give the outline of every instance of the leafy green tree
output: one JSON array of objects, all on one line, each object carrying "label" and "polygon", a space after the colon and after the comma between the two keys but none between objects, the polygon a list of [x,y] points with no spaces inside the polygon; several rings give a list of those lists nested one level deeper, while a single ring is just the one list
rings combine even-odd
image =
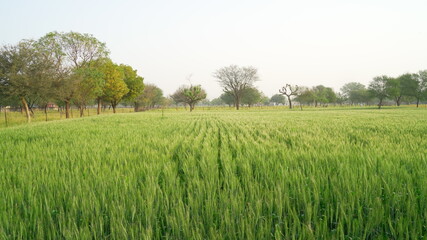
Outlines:
[{"label": "leafy green tree", "polygon": [[137,71],[132,68],[132,67],[127,65],[121,64],[119,67],[123,74],[125,82],[129,91],[123,98],[125,101],[134,103],[134,101],[143,91],[144,87],[143,78],[137,75]]},{"label": "leafy green tree", "polygon": [[332,88],[328,87],[326,88],[325,89],[325,93],[327,102],[325,103],[336,103],[337,99],[336,93],[334,92]]},{"label": "leafy green tree", "polygon": [[219,97],[217,98],[215,98],[210,101],[210,105],[215,106],[220,106],[225,104],[225,102]]},{"label": "leafy green tree", "polygon": [[220,98],[223,102],[231,107],[231,106],[235,106],[235,98],[232,93],[228,92],[224,92],[220,97]]},{"label": "leafy green tree", "polygon": [[427,99],[427,70],[422,70],[424,71],[419,71],[418,75],[417,73],[415,80],[416,78],[417,85],[414,91],[414,96],[416,99],[416,104],[418,108],[419,106],[420,100],[425,99]]},{"label": "leafy green tree", "polygon": [[377,98],[379,99],[378,107],[379,109],[381,108],[383,104],[383,100],[389,97],[389,92],[388,88],[389,82],[393,79],[389,77],[384,75],[383,76],[379,76],[374,78],[370,83],[368,88],[372,95]]},{"label": "leafy green tree", "polygon": [[317,107],[319,103],[323,104],[332,103],[336,101],[336,97],[335,93],[332,88],[326,87],[322,85],[319,85],[312,88],[312,92],[314,99],[315,107]]},{"label": "leafy green tree", "polygon": [[116,113],[116,107],[120,102],[125,95],[129,92],[129,90],[124,80],[123,74],[119,67],[111,62],[107,62],[103,67],[103,74],[105,79],[105,83],[103,89],[103,100],[110,102],[113,109],[113,113]]},{"label": "leafy green tree", "polygon": [[207,95],[204,89],[202,89],[200,85],[192,86],[183,86],[178,89],[172,96],[175,102],[180,103],[188,104],[190,108],[190,112],[194,110],[196,104],[202,100],[206,98]]},{"label": "leafy green tree", "polygon": [[410,74],[405,74],[403,75],[402,75],[397,78],[388,78],[386,85],[386,88],[387,94],[389,98],[393,98],[396,103],[397,106],[400,106],[403,94],[402,89],[401,83],[404,81],[406,81],[411,78]]},{"label": "leafy green tree", "polygon": [[82,86],[80,82],[83,78],[78,74],[74,74],[91,62],[100,59],[107,58],[109,54],[106,44],[101,42],[90,34],[83,34],[75,32],[70,32],[66,33],[60,32],[50,32],[38,40],[37,47],[49,53],[45,56],[53,60],[56,71],[56,77],[57,81],[56,88],[56,98],[65,103],[66,114],[66,118],[70,118],[70,104],[75,97],[78,91],[77,87]]},{"label": "leafy green tree", "polygon": [[84,114],[84,110],[91,100],[98,99],[98,115],[100,112],[100,98],[103,94],[103,89],[105,82],[104,72],[102,70],[102,64],[105,64],[101,61],[93,61],[75,70],[72,77],[76,80],[75,92],[73,99],[73,103],[79,107],[81,118]]},{"label": "leafy green tree", "polygon": [[272,96],[270,100],[270,102],[277,104],[284,104],[282,105],[286,104],[286,98],[281,94],[276,94]]},{"label": "leafy green tree", "polygon": [[300,107],[302,107],[303,104],[310,104],[314,103],[315,99],[315,95],[312,89],[310,89],[306,87],[300,87],[300,91],[295,100],[300,103]]},{"label": "leafy green tree", "polygon": [[224,92],[231,94],[234,98],[234,103],[238,111],[241,103],[241,99],[243,95],[245,89],[252,87],[254,82],[259,80],[256,68],[250,66],[248,67],[239,67],[235,65],[229,65],[231,66],[221,68],[213,73],[214,77],[218,79],[218,81]]},{"label": "leafy green tree", "polygon": [[241,98],[241,102],[242,104],[246,104],[250,107],[255,104],[259,103],[261,100],[261,96],[262,96],[261,92],[257,89],[253,87],[249,87],[249,88],[244,89]]},{"label": "leafy green tree", "polygon": [[42,53],[35,46],[35,42],[31,40],[23,40],[16,45],[8,46],[4,46],[0,51],[0,86],[2,94],[11,98],[15,98],[19,99],[26,114],[27,122],[31,122],[30,108],[28,103],[29,99],[46,99],[52,90],[53,83],[52,79],[53,73],[53,63],[48,59],[44,58]]},{"label": "leafy green tree", "polygon": [[260,91],[261,95],[260,100],[259,102],[265,106],[268,106],[270,103],[270,98],[263,93],[261,92]]},{"label": "leafy green tree", "polygon": [[135,109],[136,112],[141,110],[139,108],[143,107],[145,111],[146,109],[153,108],[157,105],[161,105],[163,103],[164,99],[163,95],[163,91],[155,85],[153,84],[146,84],[142,92],[139,96],[137,96],[134,103]]},{"label": "leafy green tree", "polygon": [[399,77],[400,81],[401,91],[403,96],[412,98],[416,100],[416,104],[418,108],[420,100],[425,97],[425,95],[427,87],[427,71],[420,71],[419,73],[413,74],[405,74]]},{"label": "leafy green tree", "polygon": [[341,88],[342,96],[343,97],[348,100],[351,104],[361,103],[365,103],[369,101],[370,97],[370,95],[364,84],[359,83],[357,82],[351,82],[346,84]]}]

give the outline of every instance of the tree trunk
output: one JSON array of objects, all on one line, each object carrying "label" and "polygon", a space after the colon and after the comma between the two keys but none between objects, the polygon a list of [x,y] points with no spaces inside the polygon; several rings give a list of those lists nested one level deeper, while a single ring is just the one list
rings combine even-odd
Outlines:
[{"label": "tree trunk", "polygon": [[401,96],[400,96],[396,98],[396,105],[399,106],[401,105]]},{"label": "tree trunk", "polygon": [[80,117],[83,117],[84,115],[84,107],[83,106],[79,106],[80,113]]},{"label": "tree trunk", "polygon": [[48,120],[47,109],[48,105],[46,104],[44,108],[45,118],[46,123]]},{"label": "tree trunk", "polygon": [[4,112],[5,124],[7,128],[8,126],[7,111],[7,108],[4,108]]},{"label": "tree trunk", "polygon": [[21,100],[23,107],[24,108],[27,119],[28,124],[29,123],[31,122],[31,118],[28,105],[27,102],[23,96],[21,99]]},{"label": "tree trunk", "polygon": [[239,110],[240,108],[240,98],[238,97],[236,97],[235,101],[236,105],[235,103],[236,107],[236,110]]},{"label": "tree trunk", "polygon": [[111,102],[111,106],[113,110],[114,115],[116,112],[116,105],[118,104]]},{"label": "tree trunk", "polygon": [[138,112],[139,110],[139,104],[136,102],[134,102],[134,112]]},{"label": "tree trunk", "polygon": [[65,102],[65,107],[66,117],[67,119],[70,118],[70,102],[71,101],[67,100]]},{"label": "tree trunk", "polygon": [[190,106],[190,112],[192,112],[194,108],[194,104],[189,104]]},{"label": "tree trunk", "polygon": [[289,104],[289,109],[292,109],[292,102],[290,96],[287,96]]},{"label": "tree trunk", "polygon": [[416,107],[418,108],[419,107],[419,103],[420,99],[418,98],[417,97]]},{"label": "tree trunk", "polygon": [[379,104],[378,105],[378,109],[381,109],[383,99],[381,97]]},{"label": "tree trunk", "polygon": [[101,98],[97,98],[97,115],[100,115],[101,111]]}]

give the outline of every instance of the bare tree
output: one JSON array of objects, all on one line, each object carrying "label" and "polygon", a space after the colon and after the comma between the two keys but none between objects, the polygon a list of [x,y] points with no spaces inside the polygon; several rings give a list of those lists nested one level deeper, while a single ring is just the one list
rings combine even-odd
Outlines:
[{"label": "bare tree", "polygon": [[291,97],[293,96],[297,96],[299,93],[299,89],[298,85],[293,85],[287,84],[281,89],[279,89],[279,92],[287,97],[289,104],[289,108],[292,109],[292,101]]},{"label": "bare tree", "polygon": [[246,88],[253,87],[253,83],[259,80],[256,68],[250,66],[246,67],[240,67],[236,65],[230,65],[230,66],[222,68],[214,72],[213,76],[218,79],[218,81],[223,89],[224,92],[232,94],[235,100],[235,105],[237,110],[239,110],[241,100],[243,93]]}]

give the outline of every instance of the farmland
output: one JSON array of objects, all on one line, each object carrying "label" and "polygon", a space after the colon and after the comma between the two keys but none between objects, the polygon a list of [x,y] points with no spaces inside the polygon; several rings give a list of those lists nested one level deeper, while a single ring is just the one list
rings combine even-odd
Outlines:
[{"label": "farmland", "polygon": [[332,109],[296,111],[261,110],[228,111],[220,110],[186,112],[169,110],[164,115],[159,111],[99,116],[50,122],[42,122],[0,129],[0,239],[256,239],[418,239],[427,237],[427,133],[427,109],[404,108],[400,109]]}]

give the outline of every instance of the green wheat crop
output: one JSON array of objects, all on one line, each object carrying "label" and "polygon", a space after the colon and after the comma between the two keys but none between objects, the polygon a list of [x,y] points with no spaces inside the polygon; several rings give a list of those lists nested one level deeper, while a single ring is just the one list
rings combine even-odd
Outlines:
[{"label": "green wheat crop", "polygon": [[0,239],[422,239],[427,237],[427,111],[423,109],[343,110],[336,109],[299,111],[267,110],[258,109],[241,111],[201,110],[191,113],[181,111],[149,112],[100,116],[18,126],[0,129]]}]

